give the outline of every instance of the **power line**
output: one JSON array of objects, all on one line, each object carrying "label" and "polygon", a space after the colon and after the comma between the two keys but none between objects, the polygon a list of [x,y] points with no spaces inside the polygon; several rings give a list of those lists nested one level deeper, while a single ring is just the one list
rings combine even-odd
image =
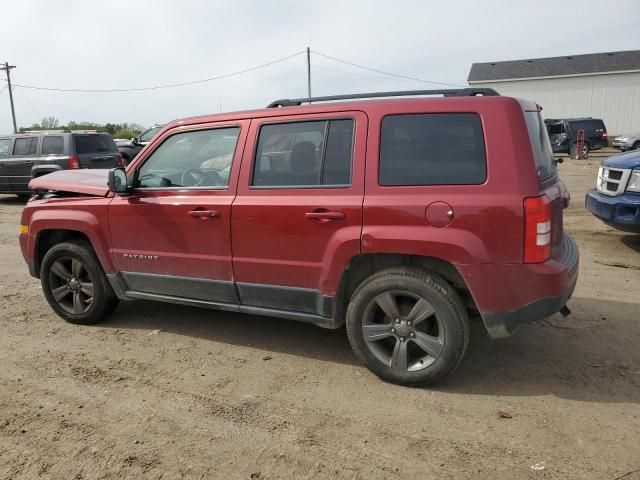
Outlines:
[{"label": "power line", "polygon": [[315,54],[329,59],[338,62],[366,70],[403,79],[416,81],[426,83],[448,86],[457,87],[464,87],[463,85],[447,83],[443,82],[432,81],[419,78],[402,75],[384,71],[372,68],[351,62],[344,60],[313,50],[311,51]]},{"label": "power line", "polygon": [[347,71],[343,70],[339,70],[317,65],[313,64],[312,68],[333,72],[345,75],[350,75],[369,78],[378,79],[389,81],[414,81],[416,80],[402,79],[398,79],[361,73]]},{"label": "power line", "polygon": [[303,50],[288,56],[281,58],[262,64],[238,71],[209,78],[180,83],[153,86],[149,87],[130,88],[124,89],[71,89],[47,87],[21,84],[14,84],[14,86],[22,88],[38,90],[66,92],[87,93],[115,93],[128,92],[145,91],[162,89],[187,86],[209,82],[242,74],[257,70],[290,59],[307,52]]}]

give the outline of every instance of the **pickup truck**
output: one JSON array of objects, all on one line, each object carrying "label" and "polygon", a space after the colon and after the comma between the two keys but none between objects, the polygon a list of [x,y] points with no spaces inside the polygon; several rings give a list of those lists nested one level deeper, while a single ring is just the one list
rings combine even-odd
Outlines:
[{"label": "pickup truck", "polygon": [[634,233],[640,233],[640,149],[612,156],[603,161],[598,173],[596,187],[587,193],[585,201],[586,208],[594,215],[608,225],[622,231]]}]

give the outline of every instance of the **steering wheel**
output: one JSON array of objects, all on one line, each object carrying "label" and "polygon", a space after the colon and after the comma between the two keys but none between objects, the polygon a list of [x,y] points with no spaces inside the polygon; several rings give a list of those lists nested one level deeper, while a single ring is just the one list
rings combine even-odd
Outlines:
[{"label": "steering wheel", "polygon": [[222,185],[222,178],[215,172],[206,172],[193,168],[187,170],[182,174],[181,181],[181,185],[184,187],[189,187],[212,186]]}]

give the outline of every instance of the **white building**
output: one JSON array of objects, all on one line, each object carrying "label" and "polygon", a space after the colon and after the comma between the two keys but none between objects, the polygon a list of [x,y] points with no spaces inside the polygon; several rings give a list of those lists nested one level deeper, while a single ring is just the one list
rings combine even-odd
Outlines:
[{"label": "white building", "polygon": [[603,119],[610,135],[640,132],[640,50],[628,51],[483,63],[474,63],[471,68],[468,79],[469,86],[495,88],[501,95],[517,97],[533,100],[543,107],[543,117],[548,118],[560,118],[591,117]]}]

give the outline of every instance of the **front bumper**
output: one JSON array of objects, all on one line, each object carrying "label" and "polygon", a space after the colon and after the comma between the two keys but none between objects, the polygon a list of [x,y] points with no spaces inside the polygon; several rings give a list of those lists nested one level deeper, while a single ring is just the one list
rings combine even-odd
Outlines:
[{"label": "front bumper", "polygon": [[557,256],[543,263],[535,264],[486,265],[466,266],[460,269],[465,279],[491,338],[501,338],[509,336],[515,332],[520,325],[544,318],[558,312],[567,302],[573,293],[578,278],[579,252],[577,245],[573,238],[565,233]]},{"label": "front bumper", "polygon": [[594,189],[587,193],[585,200],[585,206],[588,211],[608,225],[619,230],[632,233],[640,233],[640,194],[626,193],[622,195],[614,196],[603,195]]}]

